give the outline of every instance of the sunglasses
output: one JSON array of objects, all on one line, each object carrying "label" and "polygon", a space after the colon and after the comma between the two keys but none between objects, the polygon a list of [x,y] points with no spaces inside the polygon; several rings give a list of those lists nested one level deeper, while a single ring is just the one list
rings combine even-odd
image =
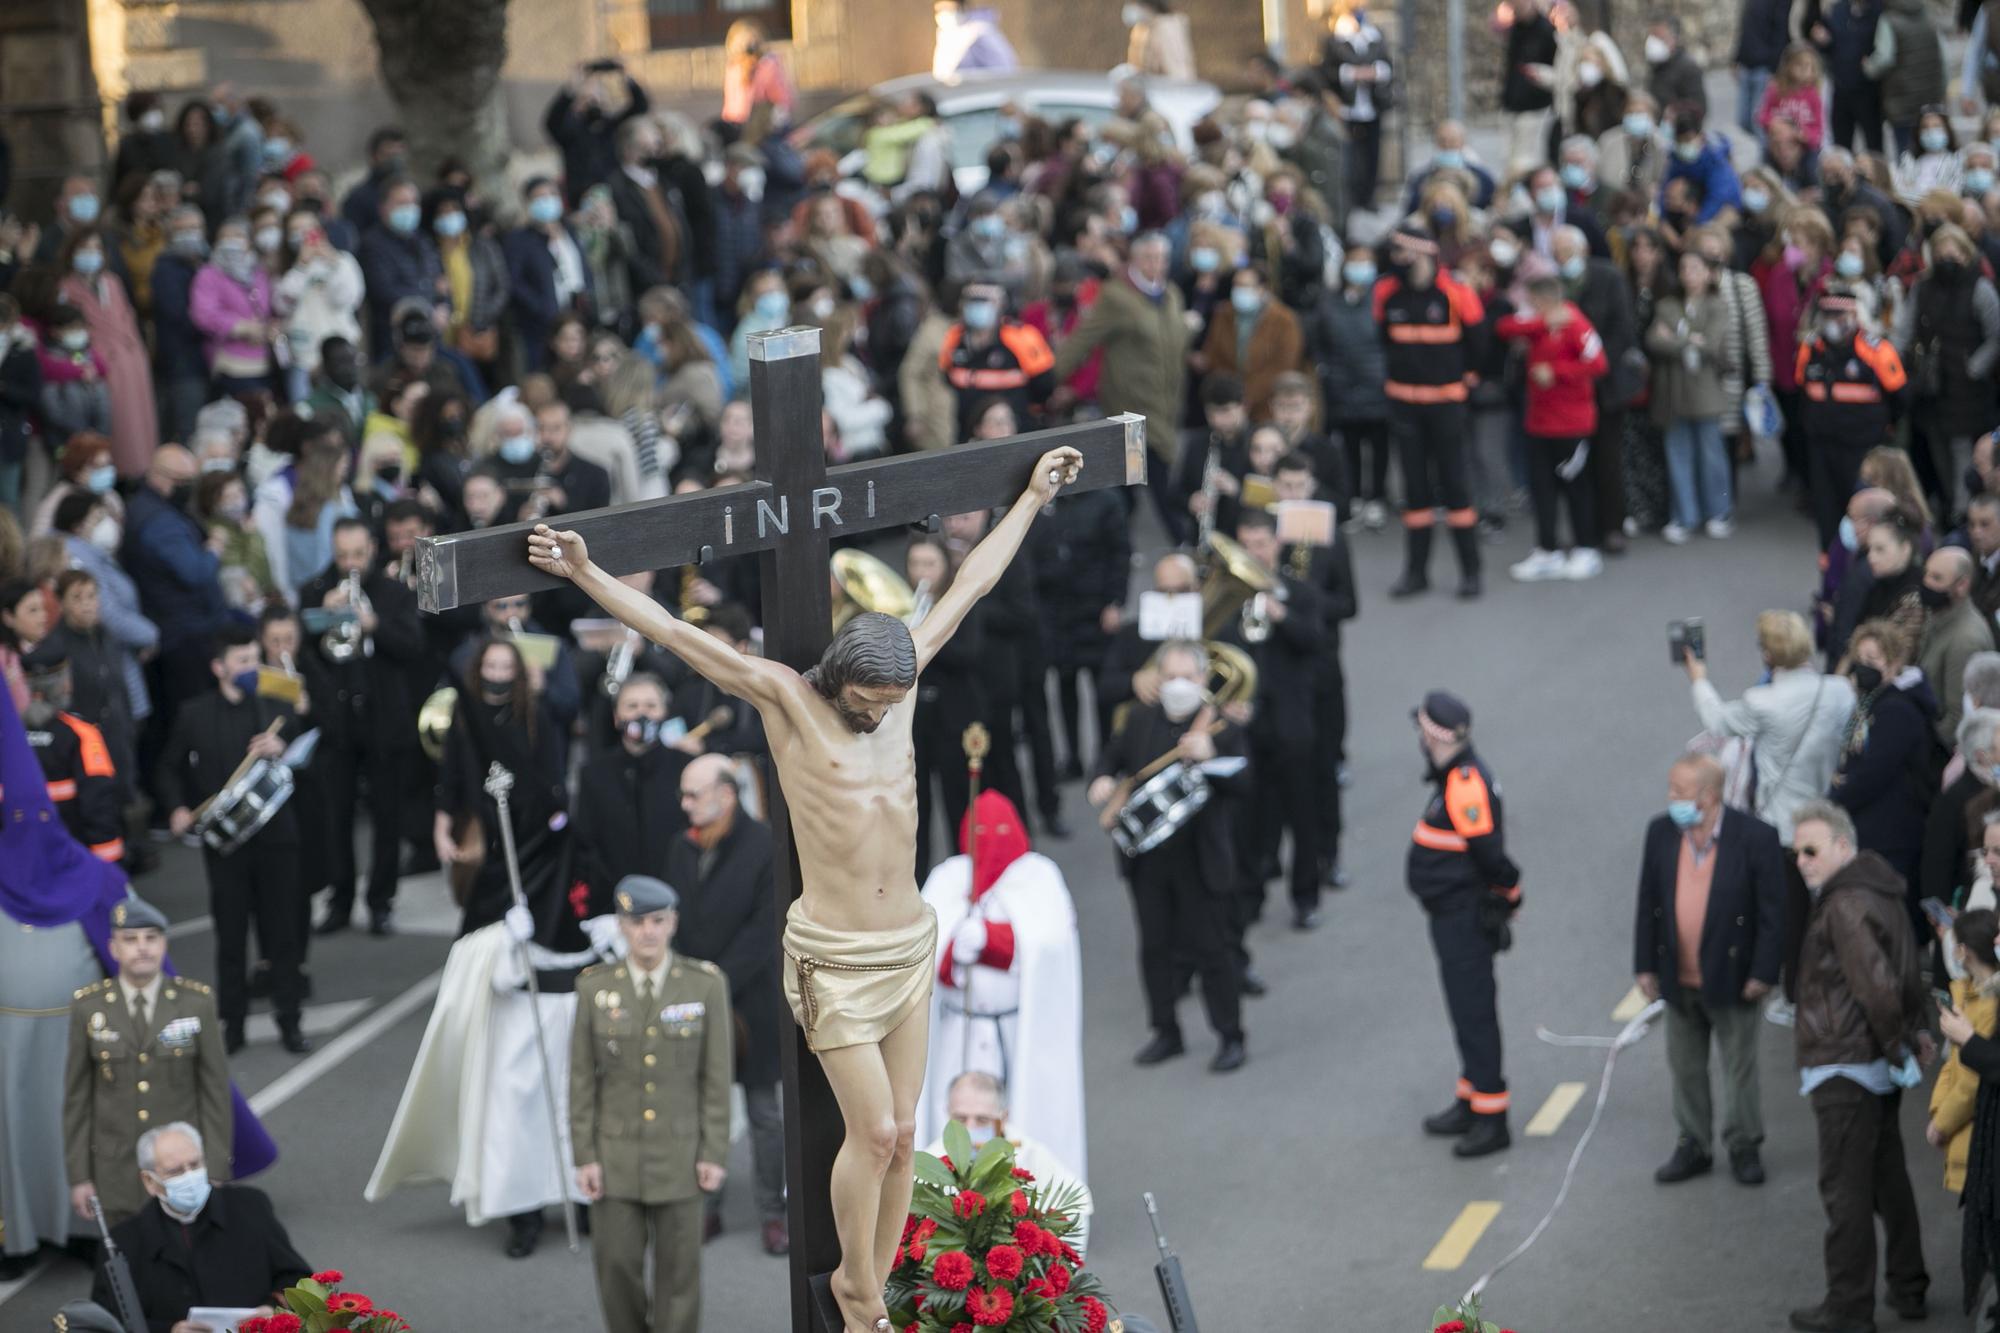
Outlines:
[{"label": "sunglasses", "polygon": [[1818,857],[1822,850],[1815,846],[1808,845],[1796,848],[1793,853],[1796,860],[1801,860]]}]

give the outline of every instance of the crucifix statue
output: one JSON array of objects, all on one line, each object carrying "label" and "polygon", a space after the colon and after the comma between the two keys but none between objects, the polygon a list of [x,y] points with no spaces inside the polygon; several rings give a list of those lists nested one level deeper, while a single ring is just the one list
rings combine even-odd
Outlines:
[{"label": "crucifix statue", "polygon": [[[888,1328],[882,1290],[911,1196],[912,1121],[925,1070],[935,925],[914,884],[916,788],[911,732],[917,676],[1010,563],[1038,511],[1060,492],[1144,481],[1143,420],[1132,415],[909,457],[826,467],[821,432],[818,331],[807,327],[750,336],[750,391],[759,460],[753,482],[566,517],[560,527],[519,524],[425,540],[418,549],[419,601],[428,612],[571,581],[611,613],[761,713],[778,779],[771,799],[786,995],[800,1029],[784,1053],[794,1333],[875,1333]],[[951,586],[914,628],[881,613],[860,613],[830,637],[829,537],[915,523],[1004,504],[1008,513],[967,557]],[[747,658],[617,580],[622,573],[692,564],[747,551],[760,551],[766,656]]]}]

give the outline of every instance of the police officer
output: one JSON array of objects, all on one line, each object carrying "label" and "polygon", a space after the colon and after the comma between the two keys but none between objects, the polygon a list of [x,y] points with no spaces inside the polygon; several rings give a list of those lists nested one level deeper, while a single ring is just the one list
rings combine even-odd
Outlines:
[{"label": "police officer", "polygon": [[64,1100],[64,1141],[73,1207],[81,1218],[90,1218],[89,1199],[96,1195],[111,1226],[138,1212],[148,1200],[136,1167],[138,1138],[150,1129],[178,1121],[196,1124],[210,1148],[213,1177],[226,1180],[232,1140],[230,1089],[216,1004],[208,986],[185,978],[164,976],[167,920],[156,908],[132,896],[112,908],[109,949],[119,974],[77,991],[71,1004]]},{"label": "police officer", "polygon": [[67,652],[61,644],[48,640],[25,660],[31,701],[23,712],[27,738],[40,763],[51,800],[70,835],[101,859],[118,863],[125,855],[117,775],[110,751],[97,727],[68,711],[73,691]]},{"label": "police officer", "polygon": [[[678,895],[659,879],[634,875],[621,880],[613,893],[629,956],[624,963],[591,967],[579,975],[571,1055],[569,1117],[579,1189],[592,1205],[593,1254],[600,1301],[609,1333],[697,1333],[700,1311],[699,1268],[704,1192],[721,1188],[729,1142],[733,1031],[726,980],[714,964],[675,956],[670,948],[678,921]],[[654,1242],[653,1300],[650,1318],[643,1276],[649,1232]]]},{"label": "police officer", "polygon": [[1426,911],[1460,1058],[1457,1098],[1450,1108],[1423,1121],[1427,1134],[1455,1137],[1454,1156],[1471,1159],[1507,1148],[1510,1144],[1493,960],[1512,943],[1508,922],[1521,900],[1520,873],[1505,851],[1499,791],[1468,742],[1472,714],[1464,703],[1448,692],[1432,691],[1413,714],[1432,782],[1437,788],[1416,825],[1408,861],[1408,885]]}]

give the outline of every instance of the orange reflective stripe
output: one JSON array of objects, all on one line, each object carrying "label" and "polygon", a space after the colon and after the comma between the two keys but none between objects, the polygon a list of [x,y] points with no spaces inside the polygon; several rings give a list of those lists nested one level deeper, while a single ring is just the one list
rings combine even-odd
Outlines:
[{"label": "orange reflective stripe", "polygon": [[1028,379],[1019,369],[973,369],[954,367],[947,372],[947,379],[954,387],[990,391],[1002,391],[1022,388]]},{"label": "orange reflective stripe", "polygon": [[1522,889],[1520,884],[1504,888],[1495,886],[1491,890],[1510,903],[1518,903],[1522,895]]},{"label": "orange reflective stripe", "polygon": [[1449,527],[1462,529],[1476,526],[1478,519],[1478,511],[1474,508],[1455,509],[1447,511],[1446,522]]},{"label": "orange reflective stripe", "polygon": [[1456,1096],[1461,1100],[1469,1100],[1476,1095],[1474,1087],[1469,1080],[1461,1077],[1456,1082]]},{"label": "orange reflective stripe", "polygon": [[1460,341],[1461,331],[1455,322],[1450,324],[1392,324],[1388,326],[1389,341],[1406,344],[1452,344]]},{"label": "orange reflective stripe", "polygon": [[1880,403],[1883,399],[1882,389],[1874,385],[1852,382],[1836,382],[1830,386],[1831,398],[1836,403],[1865,404]]},{"label": "orange reflective stripe", "polygon": [[49,798],[55,802],[65,802],[75,799],[77,792],[77,785],[74,780],[64,779],[48,782],[47,787]]},{"label": "orange reflective stripe", "polygon": [[999,340],[1015,357],[1023,374],[1031,378],[1054,367],[1054,356],[1040,332],[1031,326],[1022,324],[1003,324],[999,332]]},{"label": "orange reflective stripe", "polygon": [[94,725],[68,714],[61,714],[62,719],[79,740],[81,765],[86,776],[103,777],[115,777],[115,768],[100,730]]},{"label": "orange reflective stripe", "polygon": [[1503,1114],[1509,1110],[1510,1096],[1507,1092],[1491,1093],[1473,1092],[1467,1099],[1470,1104],[1470,1109],[1476,1114],[1486,1115]]},{"label": "orange reflective stripe", "polygon": [[1478,770],[1468,765],[1461,765],[1452,769],[1446,776],[1443,799],[1452,827],[1466,839],[1491,834],[1495,828],[1490,797],[1485,781]]},{"label": "orange reflective stripe", "polygon": [[1384,386],[1385,395],[1394,400],[1417,405],[1463,402],[1469,398],[1469,387],[1463,382],[1440,385],[1413,385],[1388,380]]},{"label": "orange reflective stripe", "polygon": [[1826,384],[1816,381],[1807,381],[1804,386],[1804,392],[1807,399],[1816,402],[1825,402],[1828,396]]},{"label": "orange reflective stripe", "polygon": [[1466,838],[1450,831],[1439,829],[1420,820],[1416,825],[1412,835],[1414,844],[1433,850],[1452,852],[1464,852],[1468,850],[1468,843]]},{"label": "orange reflective stripe", "polygon": [[122,838],[115,838],[108,841],[90,845],[89,850],[100,859],[109,862],[121,861],[125,853],[125,846]]},{"label": "orange reflective stripe", "polygon": [[1409,529],[1427,529],[1435,525],[1435,513],[1431,508],[1405,510],[1402,517],[1403,525]]},{"label": "orange reflective stripe", "polygon": [[1799,347],[1795,362],[1795,380],[1803,382],[1806,377],[1806,371],[1811,357],[1814,344],[1804,344]]},{"label": "orange reflective stripe", "polygon": [[940,369],[948,373],[952,370],[953,357],[963,337],[963,324],[955,324],[949,327],[942,343],[939,358]]},{"label": "orange reflective stripe", "polygon": [[1886,339],[1871,343],[1864,339],[1857,339],[1853,349],[1856,356],[1874,371],[1884,389],[1892,393],[1900,390],[1906,382],[1905,372],[1895,347]]}]

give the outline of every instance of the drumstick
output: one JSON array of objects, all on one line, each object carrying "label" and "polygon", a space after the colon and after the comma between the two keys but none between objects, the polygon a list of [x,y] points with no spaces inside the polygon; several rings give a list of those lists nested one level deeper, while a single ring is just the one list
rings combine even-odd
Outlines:
[{"label": "drumstick", "polygon": [[705,716],[704,720],[686,733],[685,739],[694,740],[701,740],[711,731],[720,726],[728,725],[733,718],[733,710],[727,706],[718,706]]},{"label": "drumstick", "polygon": [[[1178,759],[1177,747],[1156,758],[1133,775],[1119,781],[1111,796],[1100,810],[1099,819],[1101,827],[1108,831],[1114,824],[1118,815],[1136,788]],[[1210,735],[1218,734],[1226,724],[1226,719],[1217,718],[1205,726],[1195,729]]]}]

